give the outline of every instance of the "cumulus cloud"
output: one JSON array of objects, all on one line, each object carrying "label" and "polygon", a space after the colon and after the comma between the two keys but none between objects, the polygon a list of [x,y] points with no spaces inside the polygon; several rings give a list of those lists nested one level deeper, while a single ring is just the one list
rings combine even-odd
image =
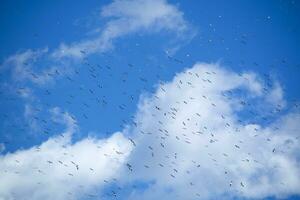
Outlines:
[{"label": "cumulus cloud", "polygon": [[20,150],[13,153],[9,153],[0,157],[1,180],[0,185],[0,199],[69,199],[67,198],[75,199],[84,196],[93,195],[89,193],[94,185],[100,186],[105,184],[106,179],[109,180],[116,176],[115,172],[122,164],[130,151],[131,146],[126,138],[119,132],[113,134],[110,138],[101,140],[94,138],[86,138],[73,144],[71,140],[72,135],[77,129],[76,121],[67,113],[62,113],[57,107],[51,110],[53,115],[52,120],[66,124],[66,130],[59,136],[53,137],[39,145],[26,150]]},{"label": "cumulus cloud", "polygon": [[[269,196],[283,197],[294,194],[299,194],[300,181],[299,156],[300,114],[295,111],[285,114],[278,114],[277,119],[268,124],[262,123],[250,123],[243,119],[241,112],[254,102],[263,105],[269,104],[265,96],[270,95],[263,92],[263,84],[258,75],[250,72],[238,73],[227,70],[216,64],[197,63],[192,67],[176,75],[172,81],[159,84],[154,94],[142,94],[135,119],[136,124],[105,139],[87,138],[75,143],[71,142],[72,133],[77,130],[77,126],[72,117],[66,113],[61,113],[57,108],[52,111],[54,118],[67,124],[67,128],[64,134],[50,139],[39,146],[0,156],[0,165],[2,181],[0,187],[0,197],[7,199],[15,197],[25,196],[31,199],[63,199],[70,197],[79,199],[97,187],[100,192],[105,188],[104,183],[111,185],[117,184],[121,189],[114,194],[124,199],[219,199],[227,199],[231,197],[261,198]],[[131,187],[127,193],[122,193],[122,189],[136,183],[143,183],[143,188]]]},{"label": "cumulus cloud", "polygon": [[[176,75],[171,82],[160,85],[156,93],[143,99],[140,104],[137,119],[139,126],[135,131],[137,146],[130,155],[129,161],[134,167],[135,173],[131,174],[132,181],[139,180],[150,184],[146,190],[133,192],[129,199],[192,199],[196,198],[203,199],[227,198],[231,196],[254,198],[262,198],[268,196],[282,197],[286,195],[299,194],[300,181],[296,177],[300,176],[299,163],[299,125],[300,117],[299,113],[290,113],[281,117],[267,126],[242,121],[239,112],[259,98],[258,105],[269,105],[268,101],[261,97],[263,88],[262,83],[253,73],[239,74],[223,69],[219,65],[199,63],[192,68]],[[241,90],[249,94],[236,95]],[[128,184],[125,179],[124,184]]]}]

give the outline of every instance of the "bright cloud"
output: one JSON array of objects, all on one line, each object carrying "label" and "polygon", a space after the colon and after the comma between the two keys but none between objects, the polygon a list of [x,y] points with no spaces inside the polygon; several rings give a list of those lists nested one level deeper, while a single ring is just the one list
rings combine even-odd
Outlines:
[{"label": "bright cloud", "polygon": [[[268,105],[268,101],[261,97],[263,88],[261,83],[254,73],[239,74],[222,69],[219,65],[198,63],[192,68],[176,75],[172,81],[159,86],[156,94],[143,98],[137,116],[139,126],[135,131],[137,144],[137,148],[131,153],[129,162],[134,166],[134,172],[131,176],[132,180],[141,180],[152,184],[144,191],[134,191],[129,199],[153,199],[157,198],[168,199],[208,199],[217,197],[221,198],[231,196],[258,198],[273,196],[281,197],[285,195],[299,194],[300,180],[295,177],[300,177],[299,160],[297,154],[299,147],[300,113],[290,113],[282,117],[268,126],[263,126],[259,124],[250,124],[241,120],[239,112],[246,109],[247,105],[258,99],[257,105]],[[240,96],[236,96],[236,90],[244,89],[247,94]],[[127,184],[126,179],[123,184]]]},{"label": "bright cloud", "polygon": [[[146,187],[142,189],[132,189],[124,199],[196,199],[225,198],[235,196],[239,197],[260,198],[268,196],[284,197],[286,195],[299,194],[300,182],[298,178],[300,174],[298,151],[299,153],[300,114],[295,111],[282,115],[278,115],[278,119],[267,125],[249,123],[243,120],[239,113],[253,102],[263,105],[269,105],[268,99],[262,97],[270,95],[263,92],[263,87],[258,75],[248,72],[240,74],[227,70],[216,64],[199,63],[190,68],[176,75],[172,81],[158,85],[155,94],[142,94],[135,120],[136,126],[129,127],[125,131],[116,133],[106,139],[86,138],[75,143],[71,143],[71,136],[77,130],[77,126],[73,118],[66,113],[61,113],[59,109],[53,109],[53,120],[62,121],[68,126],[64,134],[50,139],[39,146],[26,150],[22,150],[1,156],[0,161],[0,168],[2,180],[0,187],[0,197],[7,199],[26,195],[32,199],[64,199],[69,196],[73,198],[79,198],[83,195],[87,195],[95,188],[103,189],[105,184],[113,182],[123,188],[138,181],[146,183]],[[241,89],[243,94],[238,95]]]},{"label": "bright cloud", "polygon": [[62,44],[52,55],[57,58],[68,57],[82,57],[92,53],[103,52],[113,47],[113,40],[126,35],[135,33],[139,31],[153,32],[168,31],[177,35],[177,37],[185,37],[185,39],[189,39],[194,36],[194,32],[189,25],[183,18],[183,13],[178,8],[164,0],[128,0],[124,1],[116,0],[101,9],[101,17],[109,19],[97,38],[87,39],[70,45]]},{"label": "bright cloud", "polygon": [[116,176],[115,173],[122,164],[130,151],[131,145],[127,139],[120,133],[114,133],[110,138],[101,140],[93,138],[87,138],[75,143],[70,142],[72,135],[77,129],[76,121],[67,113],[62,113],[57,107],[51,110],[53,117],[52,121],[62,122],[67,126],[65,132],[58,136],[51,138],[40,145],[26,150],[21,150],[1,156],[0,161],[1,176],[0,189],[0,199],[19,199],[26,197],[33,199],[62,199],[75,198],[92,195],[89,193],[94,185],[104,185],[106,180],[110,180]]}]

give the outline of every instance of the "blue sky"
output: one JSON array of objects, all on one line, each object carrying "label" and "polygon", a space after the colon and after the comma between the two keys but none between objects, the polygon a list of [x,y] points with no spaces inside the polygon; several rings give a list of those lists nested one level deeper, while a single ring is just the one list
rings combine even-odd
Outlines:
[{"label": "blue sky", "polygon": [[299,29],[300,25],[299,16],[300,4],[296,1],[202,1],[127,0],[117,1],[88,1],[84,3],[71,1],[2,1],[0,8],[1,45],[0,52],[0,177],[0,199],[11,199],[23,197],[29,199],[115,199],[114,195],[121,199],[299,199],[300,177],[299,144],[300,117],[299,106],[300,90]]}]

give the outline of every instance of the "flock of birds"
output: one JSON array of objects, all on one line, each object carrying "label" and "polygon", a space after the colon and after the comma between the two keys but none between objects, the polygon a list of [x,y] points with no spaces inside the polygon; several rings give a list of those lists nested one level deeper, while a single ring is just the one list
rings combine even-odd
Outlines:
[{"label": "flock of birds", "polygon": [[[135,120],[134,116],[129,116],[132,111],[132,105],[136,105],[138,101],[138,95],[143,91],[152,91],[153,79],[163,79],[167,73],[163,66],[154,64],[155,69],[150,69],[143,71],[135,64],[129,63],[120,70],[120,74],[116,74],[116,69],[113,69],[113,59],[119,59],[107,54],[102,54],[102,58],[107,62],[99,64],[90,61],[88,57],[84,57],[80,68],[75,68],[72,73],[67,73],[58,69],[45,75],[50,79],[54,79],[61,83],[63,77],[67,80],[66,86],[71,87],[70,91],[64,91],[64,88],[58,91],[54,88],[43,89],[43,87],[37,89],[41,96],[41,101],[35,102],[36,106],[31,105],[30,115],[25,123],[11,120],[11,114],[1,113],[1,121],[6,123],[5,129],[19,133],[31,131],[36,134],[20,135],[15,139],[8,135],[2,136],[3,142],[6,146],[13,146],[16,139],[20,143],[23,143],[24,138],[30,145],[30,141],[39,142],[56,134],[59,129],[57,123],[51,119],[45,110],[57,102],[59,105],[72,113],[72,109],[76,110],[79,107],[80,112],[70,116],[75,123],[91,123],[97,124],[100,119],[95,119],[95,113],[99,116],[103,110],[108,115],[113,108],[113,113],[120,113],[116,118],[124,117],[119,120],[119,126],[123,128],[129,125],[138,129],[140,124]],[[167,149],[165,141],[170,135],[169,130],[161,128],[164,122],[157,121],[156,133],[140,131],[141,135],[158,135],[159,139],[155,140],[154,144],[144,147],[150,154],[150,158],[157,159],[157,151],[155,148]],[[244,100],[239,103],[244,106],[244,110],[250,117],[254,121],[267,123],[271,122],[274,116],[282,111],[282,105],[278,105],[272,110],[262,115],[255,111],[255,106]],[[158,155],[159,162],[156,167],[165,168],[170,165],[172,168],[168,175],[175,180],[180,170],[174,166],[174,162],[178,159],[179,155],[176,152],[171,155]],[[80,171],[82,166],[75,161],[70,159],[68,163],[59,160],[47,160],[48,166],[59,165]],[[169,117],[176,120],[178,109],[174,107],[167,111],[163,111],[159,105],[155,105],[154,109],[160,113],[160,117]],[[187,62],[182,58],[166,55],[165,59],[170,65],[185,66]],[[116,185],[105,194],[109,197],[119,197],[123,187]],[[264,93],[269,93],[273,83],[269,75],[264,73]],[[1,90],[2,100],[12,103],[19,99],[11,94],[6,94]],[[17,86],[15,93],[20,96],[29,91],[27,86]],[[134,173],[137,167],[134,162],[127,162],[125,166],[129,173]],[[193,140],[189,138],[189,134],[204,134],[203,133],[189,133],[183,135],[183,140],[186,144],[190,144]],[[139,148],[138,142],[133,138],[128,139],[133,148]],[[85,197],[99,199],[98,193],[86,193]],[[243,34],[239,42],[243,45],[247,45],[247,35]],[[28,70],[29,75],[34,79],[40,79],[39,74]],[[106,154],[105,156],[118,155],[122,155],[125,153],[117,150],[112,150],[111,155]],[[223,94],[226,98],[231,98],[237,94],[230,91]],[[116,178],[109,180],[103,180],[107,185],[119,182]],[[189,118],[185,121],[180,121],[183,131],[189,122]],[[138,89],[127,91],[131,84],[136,84]],[[116,94],[124,98],[111,101],[111,99]],[[192,162],[196,168],[201,168],[202,165],[193,160]],[[140,163],[144,168],[149,169],[152,167],[147,163]],[[214,143],[216,140],[212,132],[209,143]],[[92,175],[95,171],[94,166],[90,166],[89,170]],[[241,180],[238,184],[243,188],[247,186]],[[295,101],[292,106],[298,109],[300,105]],[[213,82],[209,79],[204,79],[205,85]],[[44,170],[36,168],[37,173],[44,174]],[[240,144],[233,144],[236,149],[241,149]],[[68,174],[69,178],[77,175],[73,172]],[[180,81],[179,84],[194,85],[190,82],[184,83]],[[83,56],[87,55],[86,49],[81,51]],[[202,113],[197,112],[192,114],[201,117]],[[196,184],[192,181],[187,183],[192,187]],[[234,183],[231,179],[228,184],[230,188]],[[211,155],[209,155],[216,164],[217,160]],[[271,152],[275,153],[278,150],[274,147]],[[65,156],[76,157],[65,152]],[[284,58],[280,63],[284,64],[287,62]],[[20,160],[15,160],[16,165],[20,164]],[[167,92],[163,87],[159,87],[163,92]],[[203,99],[208,99],[207,95],[202,95]],[[181,141],[180,137],[176,135],[176,140]],[[227,128],[231,126],[231,123],[226,123]],[[24,63],[26,67],[33,63]],[[204,133],[208,129],[204,124]],[[189,104],[188,99],[182,104]],[[213,101],[210,106],[217,106]],[[186,171],[186,175],[192,173],[191,171]],[[200,197],[202,195],[196,192],[196,196]],[[72,196],[73,192],[68,192],[68,195]],[[222,156],[229,157],[225,152]],[[241,65],[246,65],[242,59]],[[205,72],[208,74],[214,74],[214,72]],[[225,116],[221,115],[220,117],[225,120]],[[78,188],[85,188],[82,184]],[[42,133],[43,137],[35,132]],[[40,151],[38,146],[35,151]],[[187,53],[186,58],[191,57]],[[253,65],[259,65],[256,61]],[[191,96],[189,100],[195,100]],[[99,146],[99,152],[101,152],[101,146]],[[244,162],[250,162],[246,158]],[[139,187],[133,184],[133,188]],[[195,73],[190,75],[198,76]],[[154,121],[157,116],[153,116]],[[223,173],[228,174],[228,170]],[[10,173],[6,171],[1,173]],[[103,119],[105,122],[105,115]]]},{"label": "flock of birds", "polygon": [[[98,83],[99,74],[102,74],[105,69],[110,77],[115,76],[110,72],[111,68],[109,65],[103,66],[96,64],[94,65],[88,62],[88,59],[84,59],[83,63],[85,67],[75,70],[72,76],[67,75],[66,79],[73,85],[76,85],[76,76],[81,76],[84,74],[79,70],[87,70],[86,74],[89,78],[91,82],[96,82],[97,85],[96,88],[86,88],[81,85],[77,86],[83,95],[79,100],[83,100],[81,106],[86,109],[82,109],[82,116],[84,120],[96,120],[89,116],[88,111],[89,109],[93,109],[93,106],[98,105],[105,107],[109,106],[109,100],[104,96],[101,97],[101,90],[104,86]],[[252,119],[259,118],[258,121],[266,121],[270,120],[270,116],[273,116],[277,113],[281,112],[281,105],[277,105],[275,109],[262,116],[255,112],[255,107],[256,106],[242,100],[239,104],[243,105]],[[43,118],[37,115],[33,115],[29,123],[34,123],[42,125],[42,133],[48,136],[51,136],[53,121],[46,118]],[[66,167],[74,168],[78,171],[81,170],[81,166],[71,159],[68,164],[60,160],[47,160],[49,166],[56,164]],[[157,128],[161,139],[155,144],[161,148],[166,148],[165,140],[170,134],[168,130],[166,129]],[[167,112],[162,113],[162,108],[157,105],[153,108],[164,117],[170,117],[176,120],[178,110],[173,107]],[[115,188],[111,190],[105,195],[109,197],[118,197],[123,188],[119,186],[115,186]],[[272,86],[272,82],[268,75],[264,73],[265,81],[265,86],[263,89],[267,94]],[[131,124],[131,126],[138,128],[139,122],[134,121],[134,117],[131,117],[131,123],[123,118],[121,126]],[[65,102],[66,107],[76,103],[72,102],[77,98],[75,95],[70,94]],[[167,59],[172,62],[178,64],[184,64],[183,60],[173,57],[167,55]],[[117,106],[118,112],[128,112],[126,103],[122,103]],[[176,180],[176,174],[179,173],[179,169],[175,168],[174,163],[170,165],[174,168],[169,175]],[[130,173],[134,173],[136,167],[131,163],[126,163],[126,167]],[[125,91],[122,93],[128,98],[127,102],[131,102],[135,99],[134,95],[129,94]],[[129,72],[122,72],[121,82],[126,83]],[[43,94],[48,98],[55,94],[50,89],[46,89]],[[147,148],[151,153],[152,158],[156,157],[155,151],[153,146],[149,145]],[[53,77],[63,75],[58,69],[53,73],[49,73],[48,76]],[[188,136],[188,134],[183,134],[185,143],[190,144],[192,140]],[[141,85],[149,82],[145,77],[139,77],[138,79]],[[135,149],[138,144],[133,138],[129,138],[128,140]],[[160,159],[166,159],[173,157],[175,161],[178,156],[176,152],[174,155],[169,155],[164,158],[161,155]],[[85,193],[86,197],[93,198],[99,198],[98,194],[93,194]],[[187,121],[182,121],[181,124],[184,130],[185,129],[190,120],[188,117]],[[161,160],[157,165],[162,168],[166,167],[165,161]],[[226,93],[222,94],[228,98],[234,95],[230,90]],[[33,112],[36,113],[42,112],[42,108],[33,108]],[[124,153],[115,149],[112,154],[122,155]],[[155,133],[140,131],[140,133],[146,135],[155,135]],[[209,79],[202,79],[207,85],[213,82]],[[148,169],[152,167],[146,163],[142,163],[143,167]],[[211,133],[212,139],[210,139],[210,143],[216,142],[213,133]],[[179,85],[186,84],[192,86],[192,82],[183,83],[180,79]],[[21,93],[25,88],[19,87],[16,93]],[[37,172],[41,174],[45,173],[42,169],[36,168]],[[192,160],[196,167],[197,168],[201,168],[200,164]],[[246,187],[243,181],[239,182],[240,187]],[[87,99],[91,99],[97,104],[88,103]],[[27,124],[23,128],[19,129],[22,131],[31,125]],[[91,173],[94,173],[94,169],[91,165],[89,169]],[[2,114],[3,119],[8,118],[8,114]],[[234,144],[235,149],[240,149],[239,144]],[[135,68],[132,64],[128,64],[129,69]],[[158,121],[158,127],[163,125],[162,121]],[[167,92],[162,85],[160,88],[163,92]],[[71,117],[75,123],[76,121],[76,117],[71,115]],[[14,128],[19,128],[18,125],[10,124]],[[68,176],[73,177],[75,173],[68,173]],[[193,186],[196,184],[191,181],[188,185]],[[229,181],[229,188],[233,184],[232,180]],[[38,78],[37,74],[32,74],[33,78]],[[202,95],[203,99],[208,99],[207,95]],[[299,107],[299,103],[295,103],[293,107]],[[194,113],[199,117],[201,117],[202,113]],[[104,183],[109,184],[111,182],[105,179]],[[16,164],[20,164],[20,160],[15,160]],[[206,74],[214,74],[214,72],[206,72]],[[217,160],[212,157],[213,162],[217,162]],[[118,182],[115,177],[112,182]],[[224,152],[223,156],[228,157],[228,155]],[[226,126],[230,127],[230,123],[226,123]],[[176,138],[179,142],[180,139],[177,135]],[[186,171],[187,175],[191,173],[190,171]],[[211,106],[216,106],[212,101]],[[271,151],[275,153],[276,149],[275,148]],[[188,104],[188,100],[182,102]],[[225,119],[225,116],[221,115],[222,119]],[[40,150],[38,146],[36,150],[37,152]],[[199,133],[192,133],[195,134],[204,134],[201,132]],[[78,187],[84,188],[83,184]],[[101,152],[101,147],[99,146],[99,152]],[[194,100],[191,96],[189,100]],[[208,129],[204,126],[204,131]],[[133,188],[138,187],[133,184]],[[72,196],[72,192],[67,193]],[[201,196],[198,192],[196,196]],[[31,139],[28,135],[27,140]],[[9,142],[3,142],[7,145]],[[228,170],[223,172],[227,174]],[[156,116],[152,119],[155,120]],[[250,162],[247,159],[245,161]],[[20,172],[14,172],[17,174]]]}]

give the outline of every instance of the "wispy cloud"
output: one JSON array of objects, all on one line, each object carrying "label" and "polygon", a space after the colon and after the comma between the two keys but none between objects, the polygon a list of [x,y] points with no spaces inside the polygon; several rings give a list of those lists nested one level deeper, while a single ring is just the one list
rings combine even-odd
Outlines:
[{"label": "wispy cloud", "polygon": [[[104,52],[112,49],[114,45],[115,40],[124,36],[140,32],[157,33],[164,31],[174,35],[173,43],[174,49],[193,38],[196,32],[184,18],[182,12],[175,6],[164,0],[126,0],[124,1],[116,0],[101,8],[100,16],[107,20],[101,31],[96,31],[97,36],[84,38],[80,41],[75,41],[70,44],[61,43],[59,47],[50,51],[47,47],[35,50],[29,49],[15,54],[7,58],[0,67],[0,69],[11,69],[13,81],[29,81],[39,85],[43,85],[48,84],[61,75],[69,74],[72,70],[72,66],[76,65],[80,59],[88,56],[92,54]],[[97,30],[100,28],[96,27]]]},{"label": "wispy cloud", "polygon": [[[22,52],[19,52],[9,57],[4,61],[0,67],[1,71],[7,70],[11,72],[12,80],[16,82],[20,82],[29,81],[38,85],[42,85],[49,84],[57,76],[59,72],[65,72],[66,63],[59,63],[53,62],[48,59],[48,53],[49,51],[47,47],[43,49],[33,50],[30,49]],[[41,59],[43,62],[41,65]]]},{"label": "wispy cloud", "polygon": [[167,31],[171,33],[175,33],[177,38],[184,37],[188,40],[196,33],[190,29],[192,29],[186,20],[184,19],[183,14],[177,7],[168,3],[164,0],[129,0],[123,1],[117,0],[102,8],[101,13],[101,17],[110,19],[99,34],[99,36],[91,39],[86,39],[80,42],[77,42],[70,45],[61,44],[60,48],[53,52],[52,56],[56,58],[67,57],[83,57],[94,53],[106,51],[113,47],[113,41],[123,36],[136,33],[141,31],[153,33],[163,31]]}]

